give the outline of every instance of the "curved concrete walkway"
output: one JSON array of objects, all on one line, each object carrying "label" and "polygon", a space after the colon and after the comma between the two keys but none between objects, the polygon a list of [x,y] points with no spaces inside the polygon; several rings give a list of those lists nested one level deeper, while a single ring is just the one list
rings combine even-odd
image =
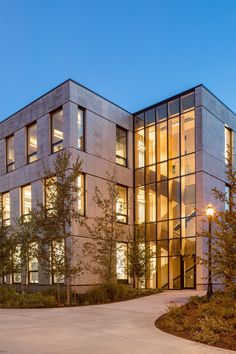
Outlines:
[{"label": "curved concrete walkway", "polygon": [[93,354],[205,354],[234,353],[229,351],[211,347],[172,336],[157,329],[154,324],[155,320],[164,312],[168,303],[173,302],[182,305],[190,295],[198,294],[194,291],[168,291],[163,293],[129,301],[105,305],[90,306],[77,308],[45,309],[37,310],[0,310],[0,353],[21,354]]}]

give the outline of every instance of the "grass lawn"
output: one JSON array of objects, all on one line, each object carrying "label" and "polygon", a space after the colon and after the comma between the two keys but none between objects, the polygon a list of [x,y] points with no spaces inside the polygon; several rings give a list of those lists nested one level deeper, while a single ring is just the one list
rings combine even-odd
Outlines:
[{"label": "grass lawn", "polygon": [[192,340],[226,349],[236,350],[236,305],[235,296],[217,292],[212,297],[209,301],[206,296],[202,297],[191,297],[186,305],[179,307],[172,305],[168,307],[168,312],[156,320],[156,326],[162,330],[171,334]]}]

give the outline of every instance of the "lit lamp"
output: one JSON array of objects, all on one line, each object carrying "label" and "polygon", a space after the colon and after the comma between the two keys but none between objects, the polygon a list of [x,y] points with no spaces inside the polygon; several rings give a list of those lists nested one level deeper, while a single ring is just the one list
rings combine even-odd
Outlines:
[{"label": "lit lamp", "polygon": [[207,293],[207,297],[209,298],[211,297],[213,293],[212,284],[212,273],[211,269],[212,265],[212,234],[211,236],[212,230],[212,220],[215,213],[215,211],[214,207],[210,204],[209,204],[206,209],[206,214],[208,219],[209,225],[209,236],[208,255],[208,282]]}]

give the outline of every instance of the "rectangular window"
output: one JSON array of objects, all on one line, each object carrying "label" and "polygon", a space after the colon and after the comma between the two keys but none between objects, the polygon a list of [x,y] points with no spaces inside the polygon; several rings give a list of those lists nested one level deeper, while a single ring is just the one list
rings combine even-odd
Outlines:
[{"label": "rectangular window", "polygon": [[186,113],[181,116],[181,154],[183,155],[191,153],[195,151],[195,112],[193,111],[189,111],[191,112]]},{"label": "rectangular window", "polygon": [[134,122],[135,130],[139,129],[144,127],[144,113],[141,113],[134,117]]},{"label": "rectangular window", "polygon": [[168,186],[167,181],[163,181],[158,183],[157,184],[157,220],[159,221],[168,219]]},{"label": "rectangular window", "polygon": [[193,174],[181,178],[181,182],[182,204],[182,217],[190,217],[195,215],[195,188],[195,174]]},{"label": "rectangular window", "polygon": [[145,148],[146,154],[146,165],[150,165],[155,163],[156,161],[156,141],[155,126],[150,126],[152,127],[146,128],[146,134],[145,138],[146,150]]},{"label": "rectangular window", "polygon": [[164,162],[157,164],[157,181],[162,181],[167,179],[167,162]]},{"label": "rectangular window", "polygon": [[29,163],[33,162],[37,160],[37,125],[38,124],[34,123],[27,128],[27,162]]},{"label": "rectangular window", "polygon": [[138,186],[144,185],[144,168],[140,168],[140,169],[135,170],[135,184],[136,188]]},{"label": "rectangular window", "polygon": [[145,124],[146,126],[151,124],[154,123],[155,123],[155,109],[151,109],[153,110],[150,110],[146,112],[145,113]]},{"label": "rectangular window", "polygon": [[32,205],[32,204],[31,185],[27,185],[23,187],[22,187],[21,191],[22,205],[22,212],[21,214],[25,222],[26,221],[27,221],[29,213],[30,213]]},{"label": "rectangular window", "polygon": [[137,187],[135,193],[135,207],[136,223],[139,224],[143,223],[145,220],[145,191],[144,187]]},{"label": "rectangular window", "polygon": [[156,221],[156,184],[151,184],[146,186],[146,221],[148,222],[152,222]]},{"label": "rectangular window", "polygon": [[144,166],[145,156],[145,152],[144,135],[144,131],[143,129],[138,131],[135,134],[135,168],[145,167]]},{"label": "rectangular window", "polygon": [[232,130],[225,126],[225,163],[227,164],[231,162],[232,156]]},{"label": "rectangular window", "polygon": [[84,151],[84,111],[82,109],[78,108],[77,119],[78,138],[78,149]]},{"label": "rectangular window", "polygon": [[51,129],[52,139],[51,137],[52,152],[54,153],[63,149],[63,112],[62,108],[52,113],[51,118]]},{"label": "rectangular window", "polygon": [[125,129],[118,127],[116,127],[116,163],[123,166],[127,166],[127,132]]},{"label": "rectangular window", "polygon": [[167,119],[167,104],[163,104],[163,105],[157,107],[156,112],[156,118],[157,122],[162,120]]},{"label": "rectangular window", "polygon": [[28,273],[29,283],[38,283],[38,260],[36,256],[37,255],[38,245],[36,242],[32,242],[34,243],[31,243],[29,255],[29,268]]},{"label": "rectangular window", "polygon": [[13,266],[15,270],[16,271],[12,274],[12,278],[13,284],[17,283],[21,283],[21,274],[18,270],[22,269],[21,268],[21,250],[20,245],[16,245],[15,252],[13,254],[12,258]]},{"label": "rectangular window", "polygon": [[146,167],[146,184],[154,183],[156,180],[156,165],[154,165]]},{"label": "rectangular window", "polygon": [[179,218],[180,216],[180,179],[178,178],[170,180],[169,181],[169,219]]},{"label": "rectangular window", "polygon": [[128,191],[127,187],[117,185],[118,195],[116,203],[116,212],[117,222],[123,223],[127,223],[128,219],[128,204],[127,206],[128,200]]},{"label": "rectangular window", "polygon": [[195,102],[194,92],[190,93],[182,97],[181,98],[181,112],[184,112],[194,108],[194,103],[195,105],[194,100]]},{"label": "rectangular window", "polygon": [[12,135],[6,139],[6,165],[7,172],[13,171],[14,169],[14,136]]},{"label": "rectangular window", "polygon": [[118,281],[127,282],[128,277],[127,274],[127,260],[128,244],[123,242],[117,242],[116,247],[116,269],[117,279]]},{"label": "rectangular window", "polygon": [[180,174],[180,159],[179,158],[175,159],[169,160],[169,178],[178,177]]},{"label": "rectangular window", "polygon": [[157,161],[159,162],[167,160],[167,122],[162,122],[157,125]]},{"label": "rectangular window", "polygon": [[179,129],[179,117],[171,119],[169,121],[168,129],[169,127],[168,136],[169,140],[168,151],[169,158],[174,158],[179,156],[180,154],[180,148]]},{"label": "rectangular window", "polygon": [[175,100],[169,102],[168,105],[168,116],[171,117],[175,115],[179,114],[179,99],[175,99]]},{"label": "rectangular window", "polygon": [[181,157],[181,175],[183,175],[190,174],[195,172],[195,154],[192,154],[188,155]]},{"label": "rectangular window", "polygon": [[78,177],[78,189],[79,187],[78,194],[78,211],[80,215],[84,216],[85,212],[85,197],[84,192],[85,194],[85,187],[84,189],[85,184],[84,179],[85,181],[85,177],[84,174],[80,174]]},{"label": "rectangular window", "polygon": [[3,215],[3,220],[5,224],[6,225],[10,225],[10,192],[7,192],[2,194],[2,199]]}]

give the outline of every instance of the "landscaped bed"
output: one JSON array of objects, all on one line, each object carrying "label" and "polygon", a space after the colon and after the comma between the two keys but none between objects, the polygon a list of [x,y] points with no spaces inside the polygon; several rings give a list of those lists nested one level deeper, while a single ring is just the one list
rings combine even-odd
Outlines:
[{"label": "landscaped bed", "polygon": [[183,306],[179,307],[172,305],[168,307],[168,312],[156,320],[156,326],[160,329],[168,333],[181,337],[192,340],[226,349],[236,350],[236,307],[235,296],[217,292],[212,296],[210,300],[205,296],[201,297],[195,296],[190,298],[189,302]]},{"label": "landscaped bed", "polygon": [[[145,290],[135,289],[127,285],[112,283],[94,287],[82,294],[71,294],[71,306],[83,306],[95,304],[103,304],[108,303],[128,300],[158,293],[161,290]],[[58,301],[56,288],[50,288],[44,291],[32,293],[21,293],[10,287],[5,286],[0,288],[0,308],[39,308],[62,307],[66,306],[66,293],[62,289],[60,292],[60,302]]]}]

